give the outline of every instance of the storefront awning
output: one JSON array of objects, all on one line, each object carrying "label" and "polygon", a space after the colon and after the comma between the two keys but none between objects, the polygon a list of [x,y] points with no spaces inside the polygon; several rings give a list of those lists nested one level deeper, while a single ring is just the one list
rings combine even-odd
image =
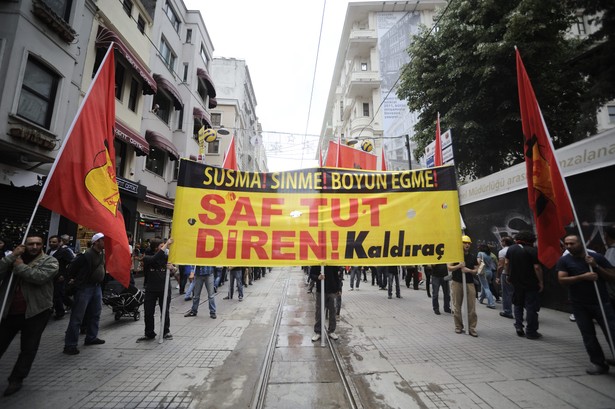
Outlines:
[{"label": "storefront awning", "polygon": [[212,80],[208,73],[204,69],[200,68],[197,68],[197,77],[203,81],[205,82],[208,91],[208,95],[211,99],[216,97],[216,91]]},{"label": "storefront awning", "polygon": [[129,144],[133,146],[135,150],[136,156],[143,156],[148,155],[150,150],[149,143],[139,134],[120,121],[116,119],[114,131],[116,138]]},{"label": "storefront awning", "polygon": [[211,123],[210,114],[204,110],[199,107],[194,107],[193,110],[193,117],[198,118],[202,121],[203,125],[207,125],[210,129],[212,127]]},{"label": "storefront awning", "polygon": [[144,80],[143,89],[143,94],[155,94],[157,90],[157,83],[151,75],[146,67],[123,42],[116,33],[102,26],[99,26],[96,42],[96,47],[101,48],[108,48],[112,42],[114,45],[114,49],[120,53],[139,75]]},{"label": "storefront awning", "polygon": [[177,110],[182,109],[183,105],[181,100],[181,96],[179,92],[172,83],[161,75],[154,73],[153,76],[159,88],[163,89],[171,95],[175,109]]},{"label": "storefront awning", "polygon": [[161,149],[165,151],[169,154],[171,160],[175,160],[179,159],[179,154],[177,149],[172,142],[163,135],[154,131],[146,130],[145,137],[148,143],[153,147]]},{"label": "storefront awning", "polygon": [[213,109],[217,107],[218,104],[216,98],[211,98],[210,96],[208,105],[209,109]]},{"label": "storefront awning", "polygon": [[145,197],[144,202],[147,203],[158,206],[163,207],[170,209],[174,209],[174,202],[168,198],[162,195],[160,195],[148,190]]},{"label": "storefront awning", "polygon": [[171,223],[172,219],[168,217],[160,215],[154,215],[146,213],[140,212],[139,211],[140,218],[144,220],[153,221],[157,221],[167,223]]}]

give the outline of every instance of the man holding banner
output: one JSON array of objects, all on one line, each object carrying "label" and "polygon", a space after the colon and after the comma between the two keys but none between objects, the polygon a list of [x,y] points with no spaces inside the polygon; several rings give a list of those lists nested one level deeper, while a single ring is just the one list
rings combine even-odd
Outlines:
[{"label": "man holding banner", "polygon": [[325,309],[328,310],[328,335],[333,341],[339,338],[335,332],[336,326],[336,313],[335,302],[337,294],[341,291],[342,285],[338,272],[338,267],[334,266],[324,266],[324,274],[321,274],[321,266],[312,266],[310,270],[310,279],[316,282],[317,295],[315,298],[315,317],[314,334],[311,341],[315,342],[321,339],[321,297],[322,297],[320,281],[324,280],[324,285]]},{"label": "man holding banner", "polygon": [[464,261],[460,263],[450,263],[446,265],[452,273],[451,289],[454,307],[454,314],[455,332],[460,335],[464,329],[464,325],[462,317],[462,305],[465,298],[467,306],[468,320],[468,333],[474,337],[478,336],[476,329],[477,323],[477,317],[475,305],[476,301],[476,290],[474,285],[473,276],[477,274],[477,256],[469,252],[472,242],[469,236],[465,235],[462,238],[464,257]]}]

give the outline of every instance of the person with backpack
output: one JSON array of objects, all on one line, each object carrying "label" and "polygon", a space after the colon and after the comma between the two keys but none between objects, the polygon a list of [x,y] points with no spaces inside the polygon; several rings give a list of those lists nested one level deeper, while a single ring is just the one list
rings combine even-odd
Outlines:
[{"label": "person with backpack", "polygon": [[105,278],[104,234],[99,232],[93,235],[91,242],[91,247],[81,254],[77,255],[67,268],[69,283],[74,286],[75,290],[70,319],[65,336],[65,344],[63,352],[68,355],[74,355],[79,354],[78,344],[81,324],[86,321],[86,336],[84,342],[84,346],[105,344],[104,340],[98,338],[100,316],[102,308],[102,284]]}]

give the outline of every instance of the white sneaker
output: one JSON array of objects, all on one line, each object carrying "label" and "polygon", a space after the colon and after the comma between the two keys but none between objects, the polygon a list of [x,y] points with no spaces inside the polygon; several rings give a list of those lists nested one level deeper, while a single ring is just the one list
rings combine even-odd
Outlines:
[{"label": "white sneaker", "polygon": [[314,342],[315,342],[321,339],[321,334],[319,333],[315,333],[312,337],[311,339],[313,343]]},{"label": "white sneaker", "polygon": [[339,338],[339,336],[334,332],[332,332],[328,334],[329,338],[333,339],[334,340],[338,340]]}]

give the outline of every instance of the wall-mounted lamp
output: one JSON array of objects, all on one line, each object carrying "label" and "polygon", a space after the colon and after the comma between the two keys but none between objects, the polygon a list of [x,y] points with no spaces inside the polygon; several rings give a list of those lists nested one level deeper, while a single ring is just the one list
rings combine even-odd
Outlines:
[{"label": "wall-mounted lamp", "polygon": [[225,136],[230,134],[230,131],[227,129],[222,125],[219,125],[221,126],[217,129],[217,133],[220,135],[221,135]]}]

